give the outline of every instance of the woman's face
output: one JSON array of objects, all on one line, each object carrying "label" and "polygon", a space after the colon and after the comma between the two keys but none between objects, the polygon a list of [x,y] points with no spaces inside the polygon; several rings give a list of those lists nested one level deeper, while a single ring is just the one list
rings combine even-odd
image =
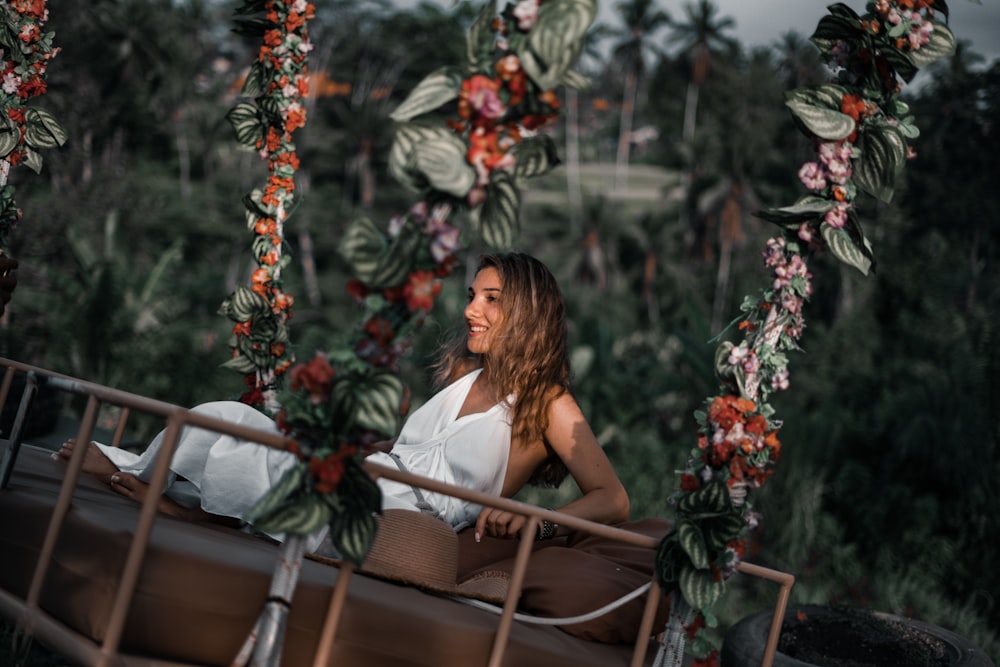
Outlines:
[{"label": "woman's face", "polygon": [[478,272],[468,292],[468,304],[464,312],[468,331],[468,350],[475,354],[484,354],[489,351],[491,342],[503,321],[503,313],[500,307],[499,299],[502,285],[498,272],[493,267],[486,267]]}]

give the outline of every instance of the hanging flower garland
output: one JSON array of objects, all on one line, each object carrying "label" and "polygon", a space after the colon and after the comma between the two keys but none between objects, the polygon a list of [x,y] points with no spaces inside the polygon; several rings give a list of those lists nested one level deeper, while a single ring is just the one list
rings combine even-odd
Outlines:
[{"label": "hanging flower garland", "polygon": [[717,624],[711,611],[745,552],[747,534],[758,523],[747,493],[764,484],[782,453],[778,433],[781,424],[768,400],[772,393],[789,387],[788,352],[796,350],[804,328],[802,306],[812,293],[811,276],[805,259],[807,251],[826,248],[839,260],[867,274],[874,262],[871,246],[862,228],[854,201],[862,192],[888,203],[892,197],[895,179],[912,153],[907,141],[919,135],[907,106],[898,96],[904,82],[910,82],[920,67],[954,52],[955,38],[937,16],[948,17],[944,0],[878,0],[868,2],[864,16],[843,4],[832,4],[811,38],[836,74],[831,83],[789,91],[785,102],[803,132],[814,141],[817,159],[804,164],[797,174],[809,193],[792,205],[758,212],[758,217],[778,224],[784,233],[767,241],[763,264],[771,271],[771,283],[756,297],[746,297],[738,327],[744,337],[738,344],[723,342],[716,351],[716,371],[721,383],[720,394],[707,400],[705,411],[698,411],[699,439],[684,470],[679,473],[679,487],[671,499],[677,514],[674,530],[662,541],[657,556],[657,575],[666,588],[678,588],[691,614],[678,614],[676,623],[684,623],[696,665],[717,665],[717,651],[704,636],[703,628]]},{"label": "hanging flower garland", "polygon": [[53,47],[54,32],[44,32],[44,26],[49,18],[45,0],[11,0],[0,5],[0,62],[2,66],[2,80],[0,84],[0,256],[6,249],[10,233],[23,216],[14,199],[14,187],[7,183],[11,167],[23,164],[39,174],[42,166],[42,157],[37,151],[63,145],[67,138],[66,132],[48,111],[27,105],[29,99],[45,94],[47,90],[46,74],[49,61],[59,53],[59,49]]},{"label": "hanging flower garland", "polygon": [[570,69],[582,48],[582,39],[596,16],[596,0],[523,0],[507,4],[499,15],[496,1],[487,2],[468,34],[465,63],[431,72],[394,111],[395,137],[389,159],[390,174],[414,192],[416,200],[406,213],[393,217],[384,228],[364,217],[353,221],[339,244],[339,252],[353,276],[346,288],[363,310],[359,324],[324,352],[290,369],[288,386],[280,393],[279,425],[294,441],[292,448],[302,460],[253,509],[248,518],[259,530],[307,536],[329,525],[332,542],[348,562],[362,563],[376,532],[375,515],[381,508],[380,490],[361,468],[361,453],[368,444],[395,434],[407,409],[407,391],[397,373],[397,364],[440,292],[440,279],[450,274],[461,246],[459,229],[464,221],[491,247],[508,247],[516,236],[520,199],[518,181],[545,173],[559,163],[552,139],[535,131],[559,113],[553,89],[560,85],[582,86],[587,81]]},{"label": "hanging flower garland", "polygon": [[262,38],[257,60],[251,67],[241,93],[254,101],[237,104],[226,116],[235,130],[239,144],[255,151],[267,162],[269,175],[266,186],[252,190],[244,199],[247,226],[253,234],[252,251],[257,267],[252,274],[249,286],[239,286],[220,308],[220,313],[234,321],[231,341],[232,355],[225,366],[244,374],[248,389],[241,399],[246,403],[262,407],[273,414],[277,410],[276,381],[295,361],[289,345],[288,327],[295,298],[283,290],[281,271],[291,259],[284,249],[284,225],[295,203],[295,174],[300,164],[292,134],[306,123],[306,111],[301,101],[308,92],[307,57],[312,48],[308,37],[307,22],[314,17],[315,6],[306,0],[247,0],[237,11],[237,33]]}]

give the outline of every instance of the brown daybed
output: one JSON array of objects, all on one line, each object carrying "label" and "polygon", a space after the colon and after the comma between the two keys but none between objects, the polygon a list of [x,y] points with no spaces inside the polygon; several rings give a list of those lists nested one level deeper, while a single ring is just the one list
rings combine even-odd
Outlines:
[{"label": "brown daybed", "polygon": [[[0,614],[18,623],[48,646],[83,665],[230,665],[265,604],[280,546],[228,527],[179,521],[116,495],[102,484],[50,458],[49,450],[18,442],[16,425],[10,441],[0,441],[6,460],[16,451],[0,501]],[[512,620],[513,606],[501,616],[439,594],[305,558],[293,598],[283,644],[281,665],[433,666],[506,665],[519,667],[569,665],[602,667],[651,664],[658,645],[653,638],[663,627],[665,599],[654,584],[652,597],[642,597],[614,613],[613,619],[562,629]],[[532,578],[531,565],[519,568],[509,543],[495,551],[460,550],[459,569],[469,571],[503,566],[512,573],[511,590],[525,590],[524,599],[539,599],[538,615],[573,615],[574,611],[546,607],[561,596]],[[195,421],[190,411],[52,374],[50,381],[91,397],[78,437],[90,439],[98,403],[106,402],[165,416],[168,428]],[[624,538],[623,553],[634,561],[636,551],[648,550],[650,567],[659,524],[639,524],[630,532],[564,517],[563,524],[596,531],[599,539]],[[627,569],[606,588],[609,595],[650,580],[650,574]],[[782,584],[777,618],[781,617],[790,582],[788,575],[747,567]],[[46,373],[0,358],[9,371],[0,390],[0,404],[5,399],[12,371]],[[278,447],[277,437],[236,430],[235,434]],[[627,642],[607,643],[583,638],[593,635]],[[548,517],[547,511],[525,505],[527,512]],[[229,429],[229,425],[197,422],[199,426]],[[632,639],[621,639],[625,627]],[[464,535],[459,545],[472,545]]]}]

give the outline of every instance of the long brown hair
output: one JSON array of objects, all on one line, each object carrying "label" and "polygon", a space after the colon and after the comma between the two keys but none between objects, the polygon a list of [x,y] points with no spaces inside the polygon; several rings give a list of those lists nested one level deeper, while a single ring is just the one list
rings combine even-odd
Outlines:
[{"label": "long brown hair", "polygon": [[[524,253],[485,254],[480,259],[476,273],[490,267],[497,271],[501,282],[499,302],[504,318],[491,339],[489,353],[472,355],[467,348],[468,335],[466,330],[442,347],[438,360],[433,366],[435,384],[440,388],[475,368],[482,367],[485,378],[500,400],[512,394],[516,397],[513,405],[512,436],[517,441],[528,443],[543,440],[548,424],[548,407],[552,400],[571,390],[564,301],[556,279],[542,262]],[[556,486],[566,475],[566,467],[553,455],[533,474],[532,483]]]}]

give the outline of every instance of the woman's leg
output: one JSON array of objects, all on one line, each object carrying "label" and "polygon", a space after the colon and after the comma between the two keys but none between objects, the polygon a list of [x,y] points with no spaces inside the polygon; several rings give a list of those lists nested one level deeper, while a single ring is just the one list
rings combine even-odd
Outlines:
[{"label": "woman's leg", "polygon": [[[120,471],[94,443],[89,442],[84,457],[83,471],[108,484],[117,493],[140,503],[144,501],[148,492],[149,485],[132,474]],[[209,521],[239,527],[241,523],[238,519],[210,514],[199,507],[185,507],[168,497],[161,496],[158,506],[159,511],[167,515],[193,521]],[[68,439],[56,453],[54,458],[64,463],[68,462],[77,444],[75,439]]]}]

